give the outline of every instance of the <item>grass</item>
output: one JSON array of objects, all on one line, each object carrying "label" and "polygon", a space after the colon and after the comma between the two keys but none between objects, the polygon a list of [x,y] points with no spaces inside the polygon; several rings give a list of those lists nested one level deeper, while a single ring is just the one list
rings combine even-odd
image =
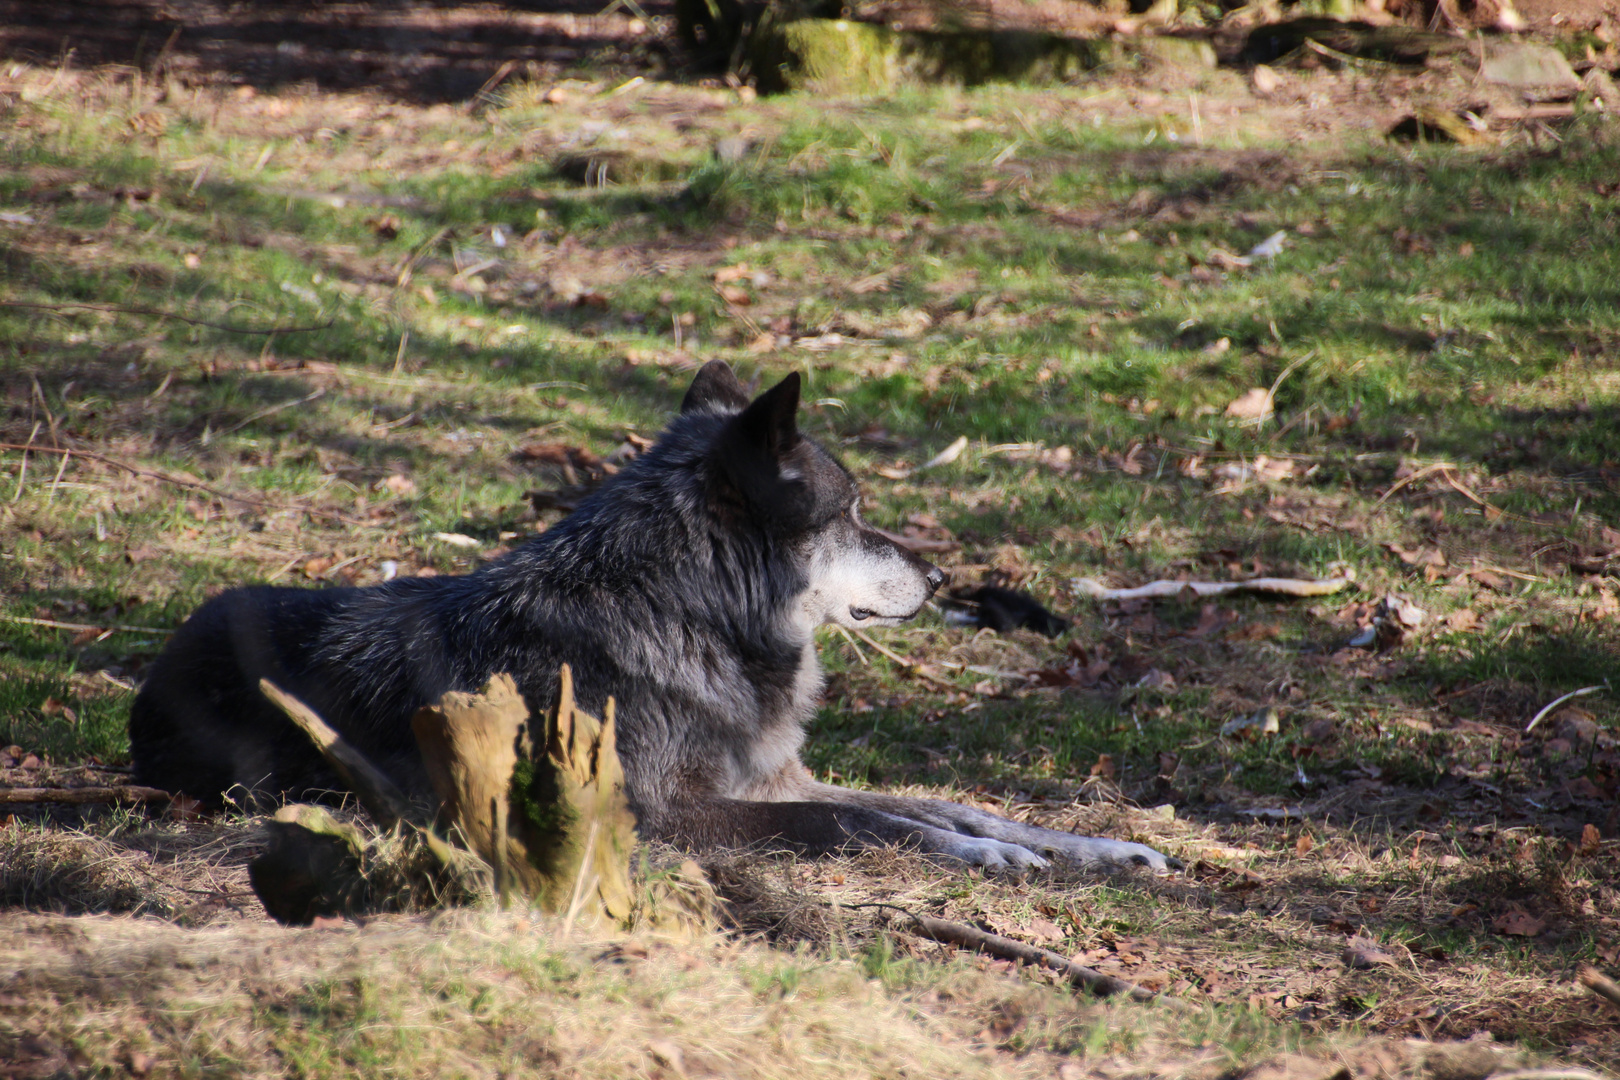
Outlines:
[{"label": "grass", "polygon": [[[266,975],[264,994],[202,988],[195,1023],[151,1021],[133,988],[76,1008],[51,1037],[101,1068],[150,1045],[193,1073],[473,1071],[510,1056],[603,1072],[676,1071],[635,1026],[703,1032],[683,1049],[687,1071],[776,1069],[705,1003],[729,1003],[811,1059],[890,1076],[904,1059],[941,1072],[1050,1072],[1058,1058],[1168,1060],[1211,1075],[1314,1038],[1494,1035],[1573,1062],[1620,1061],[1610,1019],[1570,984],[1574,964],[1617,962],[1615,696],[1588,695],[1526,737],[1524,722],[1554,696],[1610,678],[1617,658],[1615,587],[1620,221],[1607,179],[1620,170],[1620,138],[1601,116],[1482,152],[1383,143],[1349,79],[1301,74],[1300,89],[1329,103],[1316,130],[1218,75],[1203,94],[1201,138],[1167,143],[1185,104],[1127,82],[1058,90],[912,91],[885,102],[738,99],[728,91],[666,85],[545,105],[542,88],[512,85],[506,104],[475,115],[317,92],[236,96],[101,73],[18,70],[0,170],[0,284],[0,440],[86,449],[141,471],[31,450],[0,453],[0,737],[62,769],[124,763],[128,694],[172,627],[212,591],[238,583],[367,584],[395,572],[461,572],[557,519],[524,497],[560,481],[516,452],[549,441],[608,454],[630,433],[655,433],[700,361],[722,355],[762,382],[805,371],[808,426],[868,480],[871,519],[955,539],[953,582],[1011,581],[1077,621],[1065,640],[972,633],[930,614],[882,641],[939,672],[923,681],[840,635],[822,641],[831,684],[807,751],[817,774],[857,785],[942,791],[1045,823],[1146,840],[1182,856],[1189,875],[1164,881],[988,880],[892,858],[716,868],[743,926],[776,942],[649,960],[650,982],[475,917],[377,924],[376,968]],[[1222,1007],[1180,1028],[1140,1011],[1074,1006],[1054,990],[955,967],[863,903],[880,900],[974,920],[1025,938],[1041,919],[1085,962]],[[148,912],[197,924],[183,889],[144,897],[120,875],[143,863],[92,820],[90,838],[61,848],[60,824],[14,823],[8,904]],[[1079,602],[1069,580],[1356,574],[1356,594],[1292,603],[1239,595],[1210,605]],[[681,181],[581,188],[552,165],[595,139],[672,163]],[[1376,599],[1392,591],[1426,611],[1424,626],[1384,654],[1344,648]],[[1226,406],[1253,387],[1275,388],[1275,416],[1260,425],[1227,418]],[[178,930],[115,919],[94,924],[138,951]],[[1248,741],[1220,729],[1268,705],[1282,715],[1278,733]],[[1344,939],[1372,936],[1397,963],[1347,969]],[[1279,229],[1288,245],[1245,271],[1217,267]],[[299,937],[312,959],[342,952],[348,933]],[[743,134],[754,149],[730,164],[710,158],[716,141]],[[912,470],[961,435],[969,446],[952,464]],[[1542,921],[1531,937],[1500,931],[1515,911]],[[1461,92],[1436,74],[1415,91],[1442,99]],[[156,137],[128,121],[149,112],[167,120]],[[399,957],[442,948],[419,974]],[[278,934],[240,919],[222,934]]]}]

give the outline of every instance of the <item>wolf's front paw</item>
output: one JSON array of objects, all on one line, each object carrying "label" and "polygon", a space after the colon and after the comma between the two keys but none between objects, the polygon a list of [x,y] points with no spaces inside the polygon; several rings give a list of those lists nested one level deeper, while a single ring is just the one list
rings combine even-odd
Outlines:
[{"label": "wolf's front paw", "polygon": [[1018,845],[995,840],[958,834],[946,833],[944,842],[939,845],[938,852],[970,865],[998,871],[1024,871],[1047,867],[1047,860],[1030,850]]},{"label": "wolf's front paw", "polygon": [[1067,837],[1062,841],[1053,843],[1042,852],[1058,859],[1092,865],[1139,866],[1159,872],[1167,872],[1184,868],[1181,861],[1163,854],[1143,844],[1101,838],[1079,837]]}]

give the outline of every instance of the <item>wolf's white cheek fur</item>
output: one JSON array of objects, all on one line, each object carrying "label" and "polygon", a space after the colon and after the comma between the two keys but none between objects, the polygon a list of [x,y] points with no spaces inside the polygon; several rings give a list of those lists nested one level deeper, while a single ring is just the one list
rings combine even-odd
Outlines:
[{"label": "wolf's white cheek fur", "polygon": [[808,551],[808,585],[800,600],[812,625],[838,624],[852,629],[895,624],[913,617],[933,593],[925,574],[896,550],[887,551],[869,545],[854,529],[846,533],[819,538]]}]

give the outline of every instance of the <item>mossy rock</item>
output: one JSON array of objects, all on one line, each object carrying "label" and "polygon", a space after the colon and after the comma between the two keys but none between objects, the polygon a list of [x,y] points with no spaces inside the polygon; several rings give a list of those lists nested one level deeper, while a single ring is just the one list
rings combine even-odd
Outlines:
[{"label": "mossy rock", "polygon": [[553,160],[552,166],[558,175],[572,183],[588,187],[598,187],[610,184],[636,184],[666,182],[682,178],[690,172],[696,162],[620,149],[601,150],[564,154]]},{"label": "mossy rock", "polygon": [[1153,67],[1171,69],[1187,74],[1200,75],[1216,69],[1219,60],[1213,46],[1208,40],[1168,36],[1143,36],[1130,40],[1126,50]]},{"label": "mossy rock", "polygon": [[759,88],[764,91],[803,90],[832,94],[870,94],[888,92],[900,83],[975,85],[996,81],[1038,84],[1071,82],[1086,72],[1119,59],[1121,50],[1111,41],[1076,38],[1031,31],[896,31],[882,26],[839,19],[802,19],[780,22],[767,18],[756,28],[750,43],[750,60]]},{"label": "mossy rock", "polygon": [[765,92],[808,89],[823,93],[862,94],[880,93],[891,89],[899,79],[899,34],[884,27],[840,19],[798,19],[785,22],[767,18],[756,28],[749,41],[749,58],[759,89]]}]

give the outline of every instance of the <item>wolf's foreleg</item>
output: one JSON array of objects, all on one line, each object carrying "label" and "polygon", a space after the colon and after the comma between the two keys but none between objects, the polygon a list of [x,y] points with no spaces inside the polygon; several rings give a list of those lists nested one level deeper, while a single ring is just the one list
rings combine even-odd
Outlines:
[{"label": "wolf's foreleg", "polygon": [[810,797],[849,803],[922,823],[935,828],[1016,845],[1049,860],[1082,865],[1143,866],[1160,872],[1180,868],[1182,863],[1142,844],[1105,838],[1085,837],[1017,822],[996,814],[944,800],[885,795],[880,793],[853,791],[831,785],[818,784],[804,793]]},{"label": "wolf's foreleg", "polygon": [[647,824],[654,835],[693,849],[781,845],[809,854],[827,854],[876,847],[901,847],[991,869],[1019,870],[1045,867],[1046,859],[1017,843],[972,834],[849,802],[821,801],[758,802],[717,798],[663,811]]}]

